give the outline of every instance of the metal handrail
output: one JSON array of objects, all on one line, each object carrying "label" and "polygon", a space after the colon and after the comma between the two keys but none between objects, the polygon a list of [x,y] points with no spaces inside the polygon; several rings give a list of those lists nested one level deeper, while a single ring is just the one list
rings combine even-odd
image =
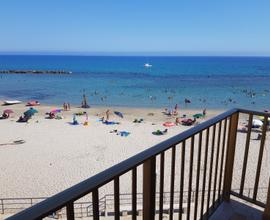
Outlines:
[{"label": "metal handrail", "polygon": [[[38,203],[34,201],[36,201],[41,200],[38,202],[45,201],[43,200],[50,198],[48,197],[36,197],[14,198],[8,197],[10,198],[0,198],[1,203],[2,205],[3,203],[4,207],[3,213],[5,213],[5,210],[21,210],[21,208],[15,207],[12,206],[15,205],[31,205],[30,207]],[[120,195],[119,193],[120,199],[120,204],[127,204],[131,205],[131,201],[132,195],[131,193],[121,193]],[[100,201],[104,201],[104,203],[108,204],[113,203],[114,199],[114,194],[107,194],[98,200]],[[83,201],[79,202],[75,201],[74,205],[85,205],[92,206],[92,202],[88,201]],[[137,194],[137,199],[141,204],[143,197],[143,193],[141,192]],[[237,191],[241,189],[237,188],[231,190],[231,193],[236,196],[238,195]],[[168,191],[164,191],[166,192],[163,192],[164,197],[168,197],[170,196],[170,192]],[[248,194],[254,189],[250,187],[249,188],[245,188],[242,190],[250,192]],[[268,190],[268,188],[266,187],[259,187],[260,190]],[[156,192],[156,198],[159,199],[159,193],[161,192]],[[177,194],[181,193],[179,191],[175,191],[176,195]],[[184,195],[188,193],[188,191],[184,191]],[[177,201],[180,199],[178,197],[174,199]],[[165,204],[169,202],[168,200],[165,200]],[[197,192],[202,193],[202,189]],[[196,192],[192,189],[192,193]],[[265,204],[260,206],[265,207]],[[26,202],[20,202],[22,201],[28,201]],[[122,202],[124,201],[130,201],[128,202]],[[258,203],[261,204],[263,203]]]}]

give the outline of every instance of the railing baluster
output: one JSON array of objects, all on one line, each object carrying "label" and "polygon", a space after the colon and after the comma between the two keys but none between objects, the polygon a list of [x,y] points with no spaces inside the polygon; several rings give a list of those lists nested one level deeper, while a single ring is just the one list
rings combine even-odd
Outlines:
[{"label": "railing baluster", "polygon": [[270,179],[269,177],[268,191],[267,196],[266,205],[265,209],[263,213],[263,220],[270,220]]},{"label": "railing baluster", "polygon": [[216,128],[216,124],[214,125],[213,126],[212,143],[211,151],[209,173],[208,189],[207,200],[207,215],[209,212],[210,196],[211,192],[212,178],[213,161],[214,157],[215,143],[215,138]]},{"label": "railing baluster", "polygon": [[98,189],[96,189],[92,192],[92,196],[93,210],[93,219],[95,220],[99,220],[99,194]]},{"label": "railing baluster", "polygon": [[185,165],[185,139],[182,144],[181,153],[181,170],[180,183],[180,187],[179,204],[179,220],[182,220],[183,203],[183,197],[184,181]]},{"label": "railing baluster", "polygon": [[82,204],[80,205],[81,217],[83,217],[83,208]]},{"label": "railing baluster", "polygon": [[143,167],[143,220],[154,220],[155,218],[155,204],[156,184],[156,159],[157,158],[153,157],[144,162]]},{"label": "railing baluster", "polygon": [[265,115],[264,120],[262,134],[260,147],[258,159],[256,174],[256,177],[254,187],[253,200],[255,201],[257,197],[257,194],[259,182],[261,169],[262,162],[263,156],[264,147],[265,143],[266,134],[268,119],[267,115],[266,117]]},{"label": "railing baluster", "polygon": [[120,211],[119,196],[119,177],[116,177],[114,180],[114,208],[115,216],[115,220],[119,220],[120,218]]},{"label": "railing baluster", "polygon": [[225,168],[225,172],[223,188],[224,188],[223,193],[223,197],[226,202],[229,202],[230,198],[231,185],[232,183],[233,169],[235,153],[235,149],[237,134],[237,130],[239,113],[237,112],[230,116],[230,120],[229,133],[227,145],[226,161]]},{"label": "railing baluster", "polygon": [[137,218],[137,168],[133,168],[132,171],[132,220],[136,220]]},{"label": "railing baluster", "polygon": [[203,132],[204,131],[200,132],[199,136],[198,151],[197,169],[196,182],[196,193],[195,198],[194,215],[194,220],[197,220],[197,216],[198,202],[198,197],[199,187],[200,171],[201,155],[201,150],[202,140],[202,136]]},{"label": "railing baluster", "polygon": [[75,203],[72,202],[68,203],[66,207],[67,215],[67,220],[74,220],[75,219],[74,214],[74,204]]},{"label": "railing baluster", "polygon": [[252,126],[253,116],[250,112],[249,117],[248,128],[246,141],[244,157],[243,164],[242,174],[240,188],[240,195],[243,195],[243,191],[245,180],[246,171],[248,156],[249,149],[250,143],[251,132]]},{"label": "railing baluster", "polygon": [[218,167],[220,158],[219,157],[220,147],[221,133],[221,129],[222,125],[220,121],[219,124],[218,137],[217,146],[216,161],[215,165],[214,184],[214,189],[213,194],[212,205],[216,204],[215,203],[216,187],[218,172]]},{"label": "railing baluster", "polygon": [[164,152],[162,152],[160,156],[160,182],[159,199],[159,220],[162,220],[163,218],[163,200],[164,184]]},{"label": "railing baluster", "polygon": [[218,191],[219,199],[219,204],[221,201],[221,186],[223,177],[222,173],[223,174],[224,157],[225,153],[226,138],[227,128],[227,117],[224,121],[224,125],[223,136],[222,145],[221,162],[220,168],[219,183]]},{"label": "railing baluster", "polygon": [[174,188],[175,172],[175,146],[173,146],[172,149],[171,167],[171,177],[170,194],[170,207],[169,220],[172,220],[173,219],[174,203]]},{"label": "railing baluster", "polygon": [[5,200],[1,199],[1,211],[2,209],[1,214],[4,214],[4,201]]},{"label": "railing baluster", "polygon": [[207,128],[206,139],[205,147],[204,164],[203,182],[202,191],[201,209],[200,215],[200,219],[203,219],[204,209],[204,197],[205,193],[206,177],[207,168],[208,152],[209,136],[209,128]]},{"label": "railing baluster", "polygon": [[194,146],[194,136],[192,136],[191,139],[190,155],[190,159],[189,176],[189,181],[188,192],[188,196],[187,213],[187,220],[191,219],[190,218],[191,201],[191,197],[192,185],[192,180],[193,166],[193,162]]}]

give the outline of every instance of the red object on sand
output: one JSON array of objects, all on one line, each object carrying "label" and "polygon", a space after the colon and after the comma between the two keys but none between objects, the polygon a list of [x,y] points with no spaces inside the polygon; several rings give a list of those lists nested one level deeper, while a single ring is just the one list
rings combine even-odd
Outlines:
[{"label": "red object on sand", "polygon": [[31,101],[27,103],[27,106],[37,106],[41,104],[37,101]]},{"label": "red object on sand", "polygon": [[175,126],[175,123],[171,122],[167,122],[163,123],[163,126],[168,127],[169,127]]}]

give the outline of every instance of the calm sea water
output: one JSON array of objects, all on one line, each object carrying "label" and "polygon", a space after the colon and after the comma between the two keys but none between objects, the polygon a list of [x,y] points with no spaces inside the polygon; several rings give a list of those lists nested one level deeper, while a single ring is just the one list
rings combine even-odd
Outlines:
[{"label": "calm sea water", "polygon": [[[0,69],[24,69],[47,70],[61,70],[72,71],[71,75],[14,75],[0,74],[0,99],[18,99],[23,101],[38,100],[42,103],[51,104],[60,104],[64,102],[80,105],[83,92],[88,96],[89,103],[93,105],[143,107],[164,107],[171,106],[177,103],[182,107],[197,108],[221,108],[242,107],[260,109],[270,109],[270,58],[256,57],[115,57],[73,56],[2,56],[0,58]],[[191,99],[191,104],[185,106],[184,102],[185,98]],[[145,63],[153,64],[152,68],[144,68]]]}]

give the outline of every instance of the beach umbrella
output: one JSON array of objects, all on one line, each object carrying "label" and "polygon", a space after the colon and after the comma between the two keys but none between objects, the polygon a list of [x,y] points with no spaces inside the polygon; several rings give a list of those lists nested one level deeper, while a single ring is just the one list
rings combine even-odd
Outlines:
[{"label": "beach umbrella", "polygon": [[260,127],[263,125],[263,122],[257,119],[253,119],[252,124],[253,126]]},{"label": "beach umbrella", "polygon": [[122,118],[124,117],[122,113],[117,111],[114,111],[114,114]]},{"label": "beach umbrella", "polygon": [[3,113],[8,114],[14,113],[13,110],[9,109],[7,109],[3,111]]},{"label": "beach umbrella", "polygon": [[198,114],[194,114],[193,117],[196,118],[200,118],[204,117],[204,115],[200,113],[196,113]]},{"label": "beach umbrella", "polygon": [[63,110],[59,109],[53,109],[49,112],[54,113],[59,113]]},{"label": "beach umbrella", "polygon": [[38,111],[36,109],[32,108],[31,108],[25,112],[24,113],[25,116],[30,116],[30,117],[36,113],[38,113]]}]

